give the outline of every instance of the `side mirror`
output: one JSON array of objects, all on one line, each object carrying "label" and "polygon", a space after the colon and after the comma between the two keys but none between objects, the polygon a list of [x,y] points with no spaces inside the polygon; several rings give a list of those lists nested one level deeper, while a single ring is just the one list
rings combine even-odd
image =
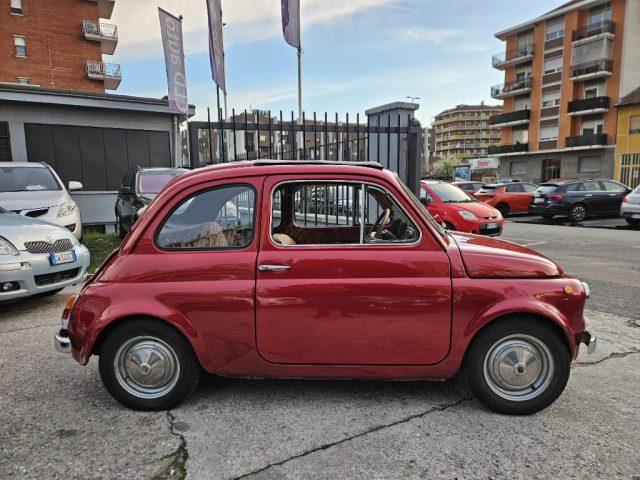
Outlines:
[{"label": "side mirror", "polygon": [[426,205],[434,203],[432,199],[428,197],[425,197],[420,199],[422,203]]},{"label": "side mirror", "polygon": [[83,188],[83,184],[81,182],[75,181],[69,181],[68,186],[68,190],[72,191],[79,190]]}]

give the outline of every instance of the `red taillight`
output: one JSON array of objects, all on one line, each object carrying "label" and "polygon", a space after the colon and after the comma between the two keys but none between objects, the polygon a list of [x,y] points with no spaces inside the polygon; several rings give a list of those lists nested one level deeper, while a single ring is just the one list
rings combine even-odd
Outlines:
[{"label": "red taillight", "polygon": [[547,198],[554,201],[560,201],[563,199],[563,195],[559,194],[550,194],[552,195],[547,195]]},{"label": "red taillight", "polygon": [[626,196],[624,197],[623,198],[622,203],[628,203],[628,197]]},{"label": "red taillight", "polygon": [[68,320],[69,318],[74,305],[79,295],[71,295],[66,301],[65,306],[62,315],[62,319],[64,320]]}]

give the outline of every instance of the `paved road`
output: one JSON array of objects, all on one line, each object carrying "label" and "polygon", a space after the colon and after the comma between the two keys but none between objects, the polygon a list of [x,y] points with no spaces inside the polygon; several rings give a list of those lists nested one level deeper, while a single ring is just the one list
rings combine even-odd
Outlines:
[{"label": "paved road", "polygon": [[639,272],[640,232],[600,230],[508,223],[504,237],[540,250],[592,285],[594,292],[588,314],[601,341],[597,356],[581,356],[573,368],[566,392],[551,408],[530,417],[516,418],[491,414],[453,382],[427,383],[246,380],[206,378],[187,402],[170,412],[144,413],[129,411],[113,401],[101,386],[95,359],[85,368],[52,351],[51,334],[68,291],[49,298],[34,299],[0,310],[0,478],[181,478],[186,468],[187,479],[408,478],[524,478],[640,479],[640,394],[640,347]]}]

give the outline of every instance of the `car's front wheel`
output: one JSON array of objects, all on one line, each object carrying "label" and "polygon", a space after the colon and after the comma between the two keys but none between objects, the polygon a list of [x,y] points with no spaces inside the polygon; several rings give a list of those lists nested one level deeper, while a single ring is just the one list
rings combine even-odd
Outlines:
[{"label": "car's front wheel", "polygon": [[536,319],[511,317],[489,326],[474,339],[465,357],[464,371],[471,389],[478,400],[490,409],[499,413],[514,415],[523,415],[532,414],[545,408],[555,401],[563,391],[569,378],[571,358],[568,349],[561,336],[556,330]]},{"label": "car's front wheel", "polygon": [[199,364],[188,341],[173,327],[154,320],[133,320],[127,322],[110,332],[100,348],[99,371],[104,385],[114,398],[127,407],[138,410],[162,410],[172,408],[186,398],[197,385],[201,372]]},{"label": "car's front wheel", "polygon": [[569,219],[575,223],[579,223],[583,221],[587,218],[587,211],[586,207],[582,204],[575,204],[571,209],[569,213]]},{"label": "car's front wheel", "polygon": [[640,220],[636,219],[627,218],[625,219],[628,224],[635,227],[639,227],[640,225]]},{"label": "car's front wheel", "polygon": [[123,226],[121,217],[120,215],[116,213],[116,220],[115,227],[116,233],[120,239],[124,239],[126,235],[126,231]]}]

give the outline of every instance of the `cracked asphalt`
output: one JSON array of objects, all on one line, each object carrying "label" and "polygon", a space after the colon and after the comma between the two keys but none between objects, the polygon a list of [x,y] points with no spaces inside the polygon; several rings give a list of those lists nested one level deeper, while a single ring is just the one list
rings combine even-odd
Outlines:
[{"label": "cracked asphalt", "polygon": [[590,283],[594,292],[586,313],[599,340],[599,352],[588,357],[583,351],[574,366],[566,391],[552,407],[530,417],[507,417],[488,412],[455,382],[398,382],[274,380],[246,380],[206,377],[188,401],[169,412],[144,413],[129,411],[112,400],[101,385],[95,358],[84,368],[52,349],[51,337],[69,289],[52,297],[34,299],[0,308],[0,478],[35,479],[187,478],[192,479],[336,479],[442,478],[447,479],[528,479],[533,478],[640,479],[640,299],[640,232],[507,223],[504,237],[531,246],[557,261],[569,272]]}]

